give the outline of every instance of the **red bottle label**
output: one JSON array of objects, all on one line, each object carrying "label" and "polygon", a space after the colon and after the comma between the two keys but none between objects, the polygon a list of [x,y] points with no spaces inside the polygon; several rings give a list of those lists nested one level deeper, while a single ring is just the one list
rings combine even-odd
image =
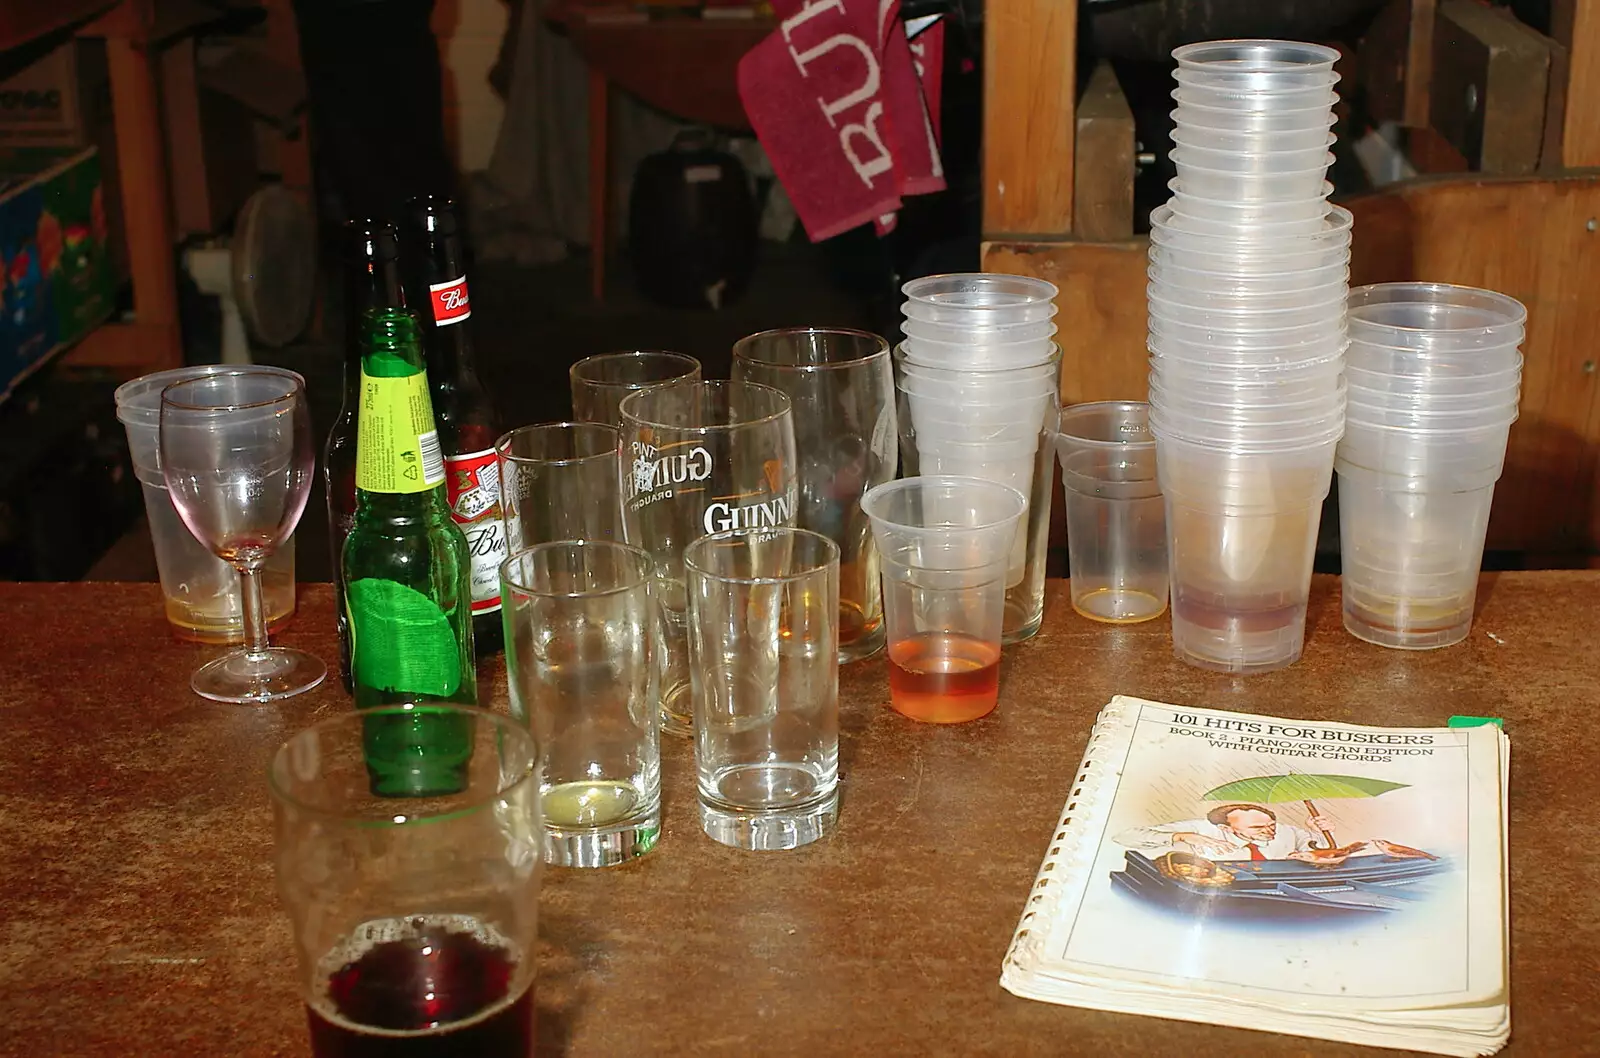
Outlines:
[{"label": "red bottle label", "polygon": [[430,285],[430,289],[433,317],[436,324],[442,326],[458,323],[470,317],[471,313],[468,288],[465,275],[446,282]]},{"label": "red bottle label", "polygon": [[499,566],[506,556],[506,540],[501,514],[499,471],[495,451],[489,449],[449,457],[445,459],[448,497],[454,519],[467,537],[472,568],[473,613],[496,611],[502,605],[499,590]]}]

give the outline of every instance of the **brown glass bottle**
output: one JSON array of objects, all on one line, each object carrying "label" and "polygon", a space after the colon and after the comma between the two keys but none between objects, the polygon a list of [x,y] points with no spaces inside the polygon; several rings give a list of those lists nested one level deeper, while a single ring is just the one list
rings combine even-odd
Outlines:
[{"label": "brown glass bottle", "polygon": [[479,657],[499,652],[502,644],[498,568],[506,554],[494,444],[502,431],[492,403],[477,374],[470,326],[471,308],[466,274],[464,245],[453,202],[447,198],[423,197],[409,201],[402,239],[405,281],[411,304],[417,308],[421,321],[436,424],[446,462],[448,492],[452,514],[468,539],[472,563],[474,639]]},{"label": "brown glass bottle", "polygon": [[345,277],[345,361],[341,408],[327,438],[323,462],[328,515],[331,573],[336,595],[336,617],[340,638],[340,672],[346,691],[352,690],[351,644],[342,573],[342,553],[356,513],[357,413],[359,404],[364,316],[368,310],[407,307],[400,272],[400,253],[394,226],[386,221],[363,219],[346,222],[343,246]]}]

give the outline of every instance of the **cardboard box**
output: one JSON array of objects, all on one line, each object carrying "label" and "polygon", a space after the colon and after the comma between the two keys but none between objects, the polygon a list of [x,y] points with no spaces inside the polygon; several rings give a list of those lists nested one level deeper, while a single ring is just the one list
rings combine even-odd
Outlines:
[{"label": "cardboard box", "polygon": [[0,400],[56,352],[81,338],[113,312],[115,289],[98,152],[92,147],[80,151],[28,148],[0,151]]},{"label": "cardboard box", "polygon": [[94,124],[108,101],[99,98],[109,90],[103,43],[70,40],[0,83],[0,146],[83,147],[94,141]]}]

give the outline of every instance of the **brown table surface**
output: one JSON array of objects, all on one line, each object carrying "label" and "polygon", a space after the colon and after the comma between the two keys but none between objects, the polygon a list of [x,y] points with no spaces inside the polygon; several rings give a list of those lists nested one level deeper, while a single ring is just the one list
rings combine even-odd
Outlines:
[{"label": "brown table surface", "polygon": [[[1341,631],[1336,580],[1317,577],[1305,659],[1285,671],[1240,680],[1195,670],[1173,660],[1165,621],[1119,629],[1090,624],[1070,611],[1063,582],[1051,582],[1044,628],[1034,640],[1009,650],[999,711],[980,722],[945,728],[914,724],[888,711],[882,660],[844,670],[843,811],[834,835],[799,852],[754,854],[718,846],[697,830],[688,743],[672,739],[664,752],[666,819],[662,846],[639,862],[605,872],[546,872],[538,988],[540,1055],[797,1055],[1359,1056],[1383,1053],[1350,1045],[1050,1006],[1013,997],[998,987],[999,967],[1097,709],[1119,691],[1179,703],[1365,723],[1440,725],[1452,713],[1503,716],[1514,747],[1511,786],[1513,1039],[1505,1054],[1528,1058],[1600,1053],[1599,757],[1595,745],[1600,573],[1513,573],[1485,576],[1476,627],[1462,646],[1414,654],[1366,646]],[[168,634],[154,584],[0,584],[0,919],[0,1054],[33,1056],[304,1055],[304,1019],[292,987],[290,938],[273,890],[271,814],[262,774],[272,750],[296,728],[349,702],[336,682],[274,707],[229,707],[198,700],[186,686],[191,669],[217,651],[178,643]],[[336,658],[329,587],[310,584],[284,641]],[[505,680],[498,672],[483,682],[503,709]]]}]

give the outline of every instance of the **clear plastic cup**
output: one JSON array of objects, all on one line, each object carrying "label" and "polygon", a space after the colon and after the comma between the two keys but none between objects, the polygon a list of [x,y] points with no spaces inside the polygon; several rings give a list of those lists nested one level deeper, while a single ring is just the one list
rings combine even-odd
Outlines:
[{"label": "clear plastic cup", "polygon": [[1279,202],[1253,202],[1230,199],[1219,199],[1198,195],[1188,190],[1175,176],[1168,183],[1174,213],[1182,216],[1241,224],[1281,224],[1289,221],[1324,220],[1331,205],[1327,199],[1333,189],[1332,184],[1325,181],[1318,195],[1295,201]]},{"label": "clear plastic cup", "polygon": [[1205,93],[1263,95],[1287,95],[1296,97],[1321,91],[1331,93],[1339,83],[1340,76],[1330,71],[1259,70],[1192,68],[1179,68],[1173,75],[1178,89],[1194,93]]},{"label": "clear plastic cup", "polygon": [[1299,169],[1286,169],[1279,171],[1247,171],[1225,170],[1203,167],[1188,159],[1188,148],[1177,148],[1170,154],[1184,187],[1195,195],[1214,198],[1235,198],[1251,201],[1281,201],[1316,197],[1326,179],[1327,169],[1332,160],[1332,154],[1326,155],[1327,161]]},{"label": "clear plastic cup", "polygon": [[1402,431],[1367,427],[1358,422],[1350,422],[1339,443],[1338,456],[1341,461],[1369,471],[1434,480],[1456,479],[1489,473],[1496,479],[1502,471],[1511,423],[1507,422],[1472,430],[1448,431]]},{"label": "clear plastic cup", "polygon": [[1339,98],[1335,90],[1336,84],[1282,89],[1252,89],[1233,86],[1207,86],[1191,83],[1178,83],[1170,94],[1179,108],[1199,106],[1271,113],[1319,107],[1332,108]]},{"label": "clear plastic cup", "polygon": [[1184,122],[1185,110],[1175,108],[1170,115],[1175,124],[1171,137],[1175,145],[1247,153],[1263,153],[1276,150],[1310,150],[1320,146],[1325,150],[1331,150],[1337,139],[1331,128],[1336,116],[1328,112],[1324,123],[1301,129],[1286,129],[1268,132],[1238,131],[1192,125]]},{"label": "clear plastic cup", "polygon": [[[1270,285],[1273,277],[1282,276],[1297,282],[1304,272],[1331,268],[1347,270],[1350,260],[1349,240],[1333,242],[1315,241],[1284,248],[1234,247],[1230,242],[1206,251],[1207,242],[1194,240],[1180,233],[1159,233],[1153,229],[1149,260],[1152,267],[1177,268],[1218,276],[1220,282],[1247,284],[1253,289],[1263,284]],[[1175,241],[1164,243],[1163,238]]]},{"label": "clear plastic cup", "polygon": [[[1237,173],[1243,175],[1277,175],[1327,167],[1333,160],[1327,143],[1312,148],[1292,151],[1242,152],[1193,146],[1176,146],[1170,156],[1178,171],[1178,181],[1185,192],[1205,194],[1183,182],[1183,170],[1188,167],[1223,173]],[[1319,181],[1309,197],[1315,197],[1322,185]]]},{"label": "clear plastic cup", "polygon": [[1347,631],[1364,641],[1399,649],[1431,649],[1461,642],[1470,630],[1495,483],[1455,482],[1377,474],[1341,462],[1339,471],[1342,620]]},{"label": "clear plastic cup", "polygon": [[1278,668],[1296,661],[1302,649],[1306,603],[1321,507],[1331,480],[1334,446],[1332,440],[1267,452],[1244,452],[1187,443],[1164,432],[1154,421],[1151,428],[1157,439],[1158,477],[1167,502],[1174,651],[1180,659],[1202,668],[1245,674]]},{"label": "clear plastic cup", "polygon": [[991,318],[998,322],[1037,322],[1054,316],[1057,287],[1043,280],[1003,274],[979,273],[956,273],[921,277],[907,282],[900,288],[908,300],[903,310],[908,318],[972,325],[981,317]]},{"label": "clear plastic cup", "polygon": [[1341,414],[1319,422],[1263,424],[1248,426],[1203,422],[1183,418],[1180,413],[1169,416],[1166,409],[1154,404],[1151,411],[1151,430],[1165,440],[1210,449],[1240,458],[1253,458],[1298,450],[1303,446],[1331,447],[1343,435],[1345,425]]},{"label": "clear plastic cup", "polygon": [[[1167,203],[1152,210],[1150,217],[1152,242],[1181,255],[1191,251],[1230,258],[1253,258],[1258,256],[1293,257],[1333,249],[1348,249],[1354,216],[1348,210],[1338,206],[1330,206],[1323,230],[1317,232],[1269,241],[1245,236],[1234,239],[1195,235],[1173,229],[1170,224],[1171,206]],[[1231,187],[1216,195],[1195,188],[1195,194],[1218,198],[1239,197],[1237,189]],[[1330,259],[1324,259],[1289,268],[1301,268],[1330,263]],[[1194,263],[1188,267],[1201,267]]]},{"label": "clear plastic cup", "polygon": [[1345,333],[1342,314],[1332,315],[1321,320],[1309,319],[1290,326],[1248,326],[1242,323],[1220,320],[1214,315],[1207,320],[1191,323],[1173,319],[1152,307],[1148,317],[1148,332],[1151,340],[1168,338],[1201,346],[1209,345],[1222,350],[1274,349],[1334,341],[1345,341]]},{"label": "clear plastic cup", "polygon": [[1392,394],[1398,397],[1428,396],[1446,398],[1518,391],[1522,374],[1520,353],[1515,367],[1483,374],[1460,371],[1444,371],[1429,375],[1397,374],[1371,370],[1346,364],[1346,375],[1351,386],[1372,394]]},{"label": "clear plastic cup", "polygon": [[1024,493],[983,479],[924,474],[873,487],[861,499],[883,561],[891,706],[909,718],[931,722],[961,722],[985,715],[996,706],[1002,626],[1004,618],[1006,554],[1028,504]]},{"label": "clear plastic cup", "polygon": [[1302,653],[1307,600],[1323,501],[1252,511],[1235,511],[1168,494],[1166,500],[1174,655],[1198,668],[1242,675],[1275,670],[1296,662]]},{"label": "clear plastic cup", "polygon": [[1076,405],[1062,410],[1056,444],[1061,466],[1068,537],[1069,583],[1072,607],[1081,615],[1105,623],[1128,624],[1153,619],[1166,611],[1168,582],[1164,503],[1156,476],[1155,440],[1148,430],[1148,404],[1116,401]]},{"label": "clear plastic cup", "polygon": [[907,339],[923,339],[944,344],[1006,345],[1028,342],[1049,341],[1057,332],[1057,325],[1050,320],[1009,323],[987,323],[980,321],[970,323],[944,322],[931,322],[915,319],[906,319],[901,328]]},{"label": "clear plastic cup", "polygon": [[1514,397],[1493,405],[1436,410],[1430,405],[1414,405],[1407,407],[1379,406],[1351,401],[1347,413],[1349,419],[1369,427],[1403,430],[1473,430],[1513,422],[1518,416],[1518,401]]},{"label": "clear plastic cup", "polygon": [[1213,130],[1229,133],[1271,137],[1280,134],[1330,129],[1336,119],[1330,104],[1318,103],[1271,109],[1243,108],[1196,100],[1180,101],[1171,113],[1176,129]]},{"label": "clear plastic cup", "polygon": [[907,360],[918,365],[959,371],[969,368],[994,371],[1033,367],[1048,363],[1055,356],[1056,346],[1048,337],[1032,341],[1003,344],[996,343],[942,342],[908,337],[902,345]]},{"label": "clear plastic cup", "polygon": [[1430,421],[1434,416],[1457,417],[1472,414],[1492,414],[1509,408],[1514,409],[1520,404],[1520,388],[1488,394],[1465,394],[1412,396],[1370,391],[1352,386],[1349,391],[1349,400],[1357,415],[1372,421],[1372,412],[1393,413],[1422,416]]},{"label": "clear plastic cup", "polygon": [[1527,312],[1524,305],[1506,295],[1478,288],[1432,283],[1389,283],[1353,288],[1348,301],[1353,336],[1376,345],[1434,351],[1459,351],[1519,344],[1524,334]]},{"label": "clear plastic cup", "polygon": [[1316,341],[1287,346],[1270,342],[1255,342],[1247,336],[1214,336],[1206,342],[1189,342],[1152,332],[1147,339],[1147,348],[1155,356],[1164,360],[1179,361],[1174,366],[1179,369],[1213,369],[1219,372],[1250,372],[1273,370],[1311,370],[1311,365],[1343,354],[1344,342],[1342,335],[1332,334]]},{"label": "clear plastic cup", "polygon": [[941,417],[931,409],[920,407],[913,401],[908,401],[908,417],[917,436],[938,437],[957,442],[992,443],[1009,443],[1035,439],[1042,424],[1042,415],[1036,416],[1041,422],[1010,420],[980,420],[972,418],[958,418],[953,412],[947,417]]},{"label": "clear plastic cup", "polygon": [[1147,268],[1147,278],[1160,280],[1173,289],[1194,297],[1211,296],[1232,299],[1298,298],[1306,291],[1338,283],[1347,284],[1349,272],[1348,262],[1338,260],[1316,267],[1267,273],[1245,273],[1215,270],[1183,263],[1170,253],[1164,253],[1158,258],[1153,256]]},{"label": "clear plastic cup", "polygon": [[1209,305],[1204,307],[1169,301],[1166,286],[1153,281],[1147,287],[1148,310],[1151,316],[1191,327],[1218,328],[1238,333],[1256,333],[1306,327],[1325,328],[1342,324],[1344,313],[1343,285],[1335,284],[1314,301],[1310,295],[1297,304],[1262,308]]},{"label": "clear plastic cup", "polygon": [[1160,393],[1170,399],[1174,397],[1191,406],[1272,407],[1282,408],[1303,406],[1312,402],[1326,400],[1342,390],[1338,372],[1309,375],[1294,381],[1257,382],[1203,377],[1170,376],[1163,372],[1157,362],[1152,365],[1148,385],[1152,393]]},{"label": "clear plastic cup", "polygon": [[915,362],[902,342],[894,354],[897,385],[905,391],[951,403],[1004,403],[1038,398],[1059,388],[1060,350],[1055,347],[1048,362],[1019,368],[962,368],[936,367]]},{"label": "clear plastic cup", "polygon": [[[1165,387],[1156,373],[1148,381],[1150,403],[1167,410],[1168,416],[1179,415],[1190,421],[1229,423],[1244,425],[1320,420],[1343,408],[1346,400],[1345,384],[1340,380],[1315,387],[1298,396],[1292,396],[1277,387],[1231,388],[1226,385]],[[1251,393],[1260,399],[1244,399]]]},{"label": "clear plastic cup", "polygon": [[1198,285],[1197,278],[1206,274],[1153,265],[1147,272],[1151,289],[1159,290],[1162,299],[1172,305],[1226,311],[1254,311],[1297,308],[1343,298],[1348,270],[1344,268],[1330,268],[1314,274],[1321,282],[1296,289],[1272,289],[1252,290],[1233,284]]},{"label": "clear plastic cup", "polygon": [[[237,369],[232,365],[208,365],[167,370],[143,376],[120,385],[114,394],[117,416],[124,425],[135,476],[139,480],[167,618],[176,638],[210,644],[244,643],[244,600],[238,571],[200,543],[180,519],[163,476],[159,448],[160,396],[168,384]],[[269,633],[279,632],[296,610],[295,541],[293,534],[266,559],[262,572],[265,613]]]},{"label": "clear plastic cup", "polygon": [[1294,364],[1253,367],[1224,366],[1211,362],[1197,362],[1165,356],[1151,356],[1149,361],[1152,374],[1159,376],[1169,388],[1197,385],[1208,387],[1283,389],[1291,391],[1304,386],[1333,386],[1340,376],[1343,363],[1342,357],[1335,352],[1328,355]]},{"label": "clear plastic cup", "polygon": [[1298,444],[1288,441],[1258,451],[1197,443],[1166,433],[1152,411],[1151,432],[1157,439],[1158,472],[1164,493],[1189,495],[1192,501],[1242,510],[1272,510],[1283,504],[1308,503],[1326,496],[1330,486],[1336,441],[1332,439],[1309,439]]},{"label": "clear plastic cup", "polygon": [[1435,353],[1375,346],[1369,343],[1351,342],[1348,361],[1359,369],[1374,373],[1421,380],[1502,374],[1521,367],[1524,357],[1515,345],[1465,351]]},{"label": "clear plastic cup", "polygon": [[1283,79],[1284,83],[1294,83],[1296,79],[1306,79],[1308,83],[1318,83],[1316,77],[1335,76],[1334,65],[1340,55],[1337,50],[1323,45],[1272,39],[1232,39],[1201,42],[1179,46],[1171,52],[1180,72],[1242,75],[1259,74]]},{"label": "clear plastic cup", "polygon": [[[1323,228],[1327,206],[1325,202],[1308,210],[1305,202],[1261,203],[1243,202],[1240,208],[1227,213],[1221,210],[1210,210],[1211,216],[1192,211],[1192,203],[1199,201],[1211,201],[1178,194],[1168,202],[1172,209],[1168,226],[1171,231],[1225,238],[1236,238],[1242,236],[1258,237],[1265,242],[1275,242],[1282,238],[1314,233]],[[1287,207],[1290,212],[1280,216],[1273,211],[1280,205]]]}]

